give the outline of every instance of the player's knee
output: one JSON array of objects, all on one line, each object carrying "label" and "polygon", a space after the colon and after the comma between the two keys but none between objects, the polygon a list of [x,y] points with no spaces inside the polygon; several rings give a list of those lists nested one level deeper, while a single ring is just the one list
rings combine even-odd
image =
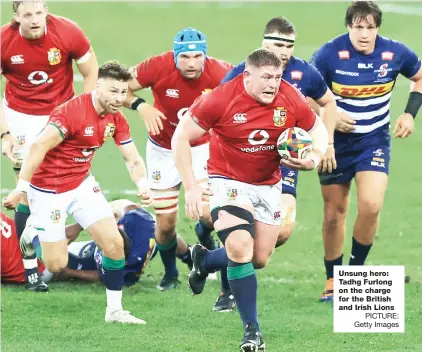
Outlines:
[{"label": "player's knee", "polygon": [[56,257],[49,258],[45,258],[44,260],[44,264],[48,271],[53,272],[51,273],[56,273],[60,272],[66,268],[68,261],[68,257],[66,256],[54,256]]},{"label": "player's knee", "polygon": [[276,244],[276,248],[281,246],[287,242],[293,232],[294,229],[296,224],[297,223],[293,222],[288,224],[282,225],[282,226],[279,233]]},{"label": "player's knee", "polygon": [[253,264],[255,269],[261,269],[265,268],[269,261],[270,257],[272,253],[272,250],[271,253],[267,253],[259,255],[256,255],[253,259]]},{"label": "player's knee", "polygon": [[383,203],[374,199],[366,199],[364,200],[360,200],[358,204],[358,211],[359,215],[363,215],[369,217],[378,217],[379,214],[381,210],[382,204]]},{"label": "player's knee", "polygon": [[224,206],[214,210],[211,214],[216,231],[222,243],[224,243],[226,248],[228,257],[232,260],[238,262],[248,262],[252,260],[253,256],[253,252],[254,220],[253,216],[248,210],[235,206]]},{"label": "player's knee", "polygon": [[105,256],[110,258],[113,259],[121,259],[124,255],[124,248],[123,239],[121,235],[117,232],[116,231],[116,235],[111,238],[105,243],[103,243],[101,248]]},{"label": "player's knee", "polygon": [[160,237],[166,238],[173,237],[175,232],[177,220],[177,213],[175,212],[173,213],[161,214],[157,214],[157,225],[156,230],[159,237],[162,238]]},{"label": "player's knee", "polygon": [[324,207],[324,221],[327,222],[333,226],[342,222],[345,220],[347,214],[347,210],[348,206],[346,199],[345,201],[327,202],[325,202]]}]

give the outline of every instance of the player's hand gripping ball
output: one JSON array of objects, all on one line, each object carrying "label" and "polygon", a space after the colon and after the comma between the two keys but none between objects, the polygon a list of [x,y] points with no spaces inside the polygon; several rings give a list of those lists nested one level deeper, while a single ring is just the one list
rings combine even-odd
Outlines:
[{"label": "player's hand gripping ball", "polygon": [[308,153],[312,150],[312,138],[308,132],[298,127],[292,127],[294,128],[289,128],[282,132],[277,141],[277,148],[278,152],[283,159],[295,158],[300,159],[304,159]]}]

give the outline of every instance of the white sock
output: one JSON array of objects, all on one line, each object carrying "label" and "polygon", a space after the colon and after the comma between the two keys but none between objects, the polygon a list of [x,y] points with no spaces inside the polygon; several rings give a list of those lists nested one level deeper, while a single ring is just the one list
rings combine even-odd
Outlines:
[{"label": "white sock", "polygon": [[122,310],[122,290],[118,291],[106,289],[107,303],[107,308],[111,310],[112,311]]},{"label": "white sock", "polygon": [[23,259],[24,270],[25,269],[33,269],[38,267],[38,263],[36,258],[34,259]]}]

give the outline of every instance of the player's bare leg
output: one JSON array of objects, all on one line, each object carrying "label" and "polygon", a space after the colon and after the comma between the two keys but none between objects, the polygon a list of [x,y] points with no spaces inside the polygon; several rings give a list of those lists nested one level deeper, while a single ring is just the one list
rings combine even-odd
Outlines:
[{"label": "player's bare leg", "polygon": [[[124,252],[123,239],[118,230],[116,224],[114,217],[108,217],[98,221],[91,225],[86,230],[103,251],[102,266],[105,274],[104,279],[106,287],[107,303],[105,318],[105,322],[114,322],[134,324],[146,324],[144,321],[133,316],[130,312],[123,310],[122,303],[122,292],[124,275],[125,257]],[[65,240],[66,246],[67,251],[67,240]],[[66,259],[67,262],[67,254]]]},{"label": "player's bare leg", "polygon": [[324,203],[324,216],[322,229],[325,255],[324,258],[327,279],[325,289],[319,301],[332,301],[333,297],[333,271],[335,265],[342,265],[346,218],[349,202],[350,182],[346,184],[341,184],[323,185],[321,186]]},{"label": "player's bare leg", "polygon": [[68,261],[67,240],[66,239],[55,242],[46,242],[42,241],[40,242],[41,248],[41,252],[36,254],[41,259],[47,270],[53,273],[59,272],[63,270],[67,265]]},{"label": "player's bare leg", "polygon": [[277,241],[275,247],[277,248],[285,244],[290,237],[296,225],[296,199],[293,195],[289,194],[282,194],[281,198],[282,212],[281,210],[282,219],[282,223]]},{"label": "player's bare leg", "polygon": [[181,282],[177,279],[179,274],[176,265],[177,236],[176,231],[177,216],[178,214],[178,198],[180,187],[179,185],[166,190],[153,190],[154,196],[153,206],[156,212],[156,224],[155,237],[157,246],[165,269],[165,273],[163,278],[157,286],[157,289],[164,291],[177,287]]},{"label": "player's bare leg", "polygon": [[388,181],[388,177],[386,173],[371,171],[366,171],[362,172],[358,172],[355,177],[357,187],[358,209],[358,214],[354,225],[352,249],[350,258],[349,265],[363,265],[369,252],[375,237],[379,222],[379,216],[383,203]]}]

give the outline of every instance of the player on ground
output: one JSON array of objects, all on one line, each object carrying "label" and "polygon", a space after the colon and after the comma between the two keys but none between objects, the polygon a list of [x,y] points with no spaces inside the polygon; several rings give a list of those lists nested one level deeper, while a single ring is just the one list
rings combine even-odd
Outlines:
[{"label": "player on ground", "polygon": [[[333,138],[337,117],[336,102],[333,94],[328,88],[323,78],[316,68],[305,61],[293,56],[296,37],[296,31],[293,25],[287,18],[277,17],[270,20],[265,27],[262,47],[274,52],[282,61],[284,66],[282,78],[297,88],[302,94],[316,102],[325,112],[322,117],[329,133],[329,147],[326,154],[321,163],[321,169],[330,173],[337,167],[334,156],[334,147]],[[298,179],[298,171],[281,166],[282,182],[282,220],[280,232],[276,247],[280,246],[288,240],[295,226],[296,210],[296,191]],[[226,270],[222,269],[221,274],[221,292],[214,306],[212,311],[225,312],[233,310],[235,305],[234,298],[230,290],[228,283]],[[245,62],[243,61],[226,75],[222,83],[227,82],[242,74],[245,68]],[[281,118],[280,125],[285,122]]]},{"label": "player on ground", "polygon": [[[119,231],[123,239],[126,263],[124,269],[124,286],[132,286],[136,284],[150,262],[157,252],[154,238],[155,222],[154,217],[136,204],[126,199],[121,199],[110,202],[118,224]],[[85,281],[100,281],[104,283],[104,277],[102,265],[102,249],[93,241],[84,241],[74,242],[83,229],[78,223],[66,227],[66,235],[68,242],[69,259],[66,267],[61,272],[54,274],[54,281],[60,281],[74,279]],[[21,238],[22,254],[26,255],[37,250],[40,245],[37,232],[30,224],[25,230]],[[192,263],[188,246],[182,238],[178,236],[178,257],[192,269]],[[43,281],[49,273],[46,270],[43,276]],[[53,279],[52,273],[49,278]]]},{"label": "player on ground", "polygon": [[94,177],[89,173],[93,154],[108,140],[113,138],[123,156],[131,178],[138,188],[142,200],[146,205],[151,202],[147,185],[145,165],[130,136],[129,127],[124,116],[119,110],[126,98],[129,82],[132,77],[128,70],[115,62],[109,62],[99,68],[97,86],[93,92],[83,94],[57,107],[50,115],[49,123],[33,143],[27,156],[24,160],[16,189],[4,199],[4,205],[9,208],[13,208],[27,192],[32,215],[33,226],[37,229],[42,251],[38,251],[37,255],[51,272],[60,272],[67,264],[68,260],[65,227],[67,214],[71,215],[90,235],[103,250],[102,264],[104,269],[107,298],[105,322],[113,322],[143,324],[143,320],[136,318],[122,308],[122,291],[125,263],[122,238],[119,232],[111,209]]},{"label": "player on ground", "polygon": [[[9,157],[18,175],[22,161],[36,137],[47,123],[49,115],[54,108],[73,97],[73,70],[72,66],[73,60],[84,79],[83,86],[84,92],[89,92],[93,90],[97,79],[98,67],[97,60],[88,39],[76,23],[66,18],[49,14],[45,1],[13,1],[13,21],[1,27],[1,69],[0,73],[6,77],[6,81],[4,98],[0,105],[0,119],[6,118],[8,129],[1,132],[3,152]],[[25,199],[16,207],[15,221],[18,237],[22,235],[29,213],[29,208]]]},{"label": "player on ground", "polygon": [[[148,172],[148,177],[153,194],[153,206],[157,215],[156,240],[165,269],[165,275],[157,287],[161,290],[167,290],[175,287],[179,284],[175,253],[176,247],[176,227],[178,204],[181,180],[175,166],[171,151],[171,139],[180,119],[197,97],[210,91],[218,85],[228,71],[233,67],[229,64],[215,59],[207,55],[207,44],[205,35],[196,29],[189,27],[177,33],[174,39],[173,50],[150,58],[142,62],[133,68],[134,79],[130,82],[128,98],[126,102],[126,106],[138,111],[146,126],[149,133],[146,152],[146,160]],[[206,162],[209,156],[209,135],[207,134],[192,142],[195,173],[198,183],[207,183]],[[149,105],[142,99],[133,95],[130,91],[136,91],[148,87],[152,89],[154,97],[154,106]],[[204,234],[208,239],[212,229],[208,210],[205,210],[203,222],[206,230]],[[215,244],[212,239],[203,244],[210,248],[215,248]]]},{"label": "player on ground", "polygon": [[312,62],[319,70],[337,98],[337,104],[343,119],[353,122],[348,124],[346,132],[335,132],[335,145],[337,165],[336,171],[330,174],[325,172],[320,173],[320,180],[324,202],[323,236],[325,253],[324,259],[327,277],[325,291],[321,297],[321,301],[331,301],[333,293],[333,266],[342,264],[346,217],[349,201],[349,193],[352,179],[355,178],[357,189],[358,213],[353,232],[353,241],[349,265],[363,265],[373,243],[387,186],[390,160],[390,99],[397,75],[401,74],[412,81],[411,93],[403,114],[396,121],[394,132],[395,138],[407,138],[413,131],[415,117],[422,103],[422,74],[421,61],[414,52],[402,43],[377,35],[382,21],[382,11],[374,1],[358,1],[352,3],[347,10],[345,20],[348,32],[324,44],[313,56]]},{"label": "player on ground", "polygon": [[[21,284],[25,283],[25,269],[22,261],[22,257],[19,245],[19,241],[16,232],[14,221],[1,211],[0,213],[1,219],[0,223],[1,237],[1,282]],[[37,277],[33,280],[37,283],[28,287],[30,291],[41,292],[48,292],[48,286]],[[43,274],[44,266],[40,263],[35,262],[35,266],[39,265],[39,272]],[[29,277],[32,281],[32,276]]]},{"label": "player on ground", "polygon": [[[257,291],[257,281],[254,268],[263,268],[271,256],[278,237],[281,220],[281,187],[280,158],[276,146],[277,139],[286,128],[297,126],[312,133],[314,150],[304,160],[292,159],[284,161],[287,166],[303,170],[314,170],[325,153],[329,142],[326,128],[311,109],[303,96],[289,84],[281,79],[283,66],[281,61],[273,52],[259,48],[248,56],[243,76],[221,85],[205,96],[198,98],[178,126],[172,140],[172,148],[177,168],[181,176],[186,192],[186,214],[196,220],[202,215],[202,193],[211,193],[210,202],[211,213],[216,231],[225,248],[209,251],[199,244],[192,247],[193,270],[189,273],[189,284],[193,293],[198,294],[203,291],[207,274],[227,266],[229,283],[244,325],[245,333],[240,347],[240,351],[265,351],[265,345],[258,324],[256,303]],[[213,129],[210,145],[210,157],[208,164],[211,192],[201,187],[193,172],[190,143],[208,132]],[[279,125],[280,110],[286,113],[285,125]],[[236,117],[241,114],[244,118],[240,125]]]}]

